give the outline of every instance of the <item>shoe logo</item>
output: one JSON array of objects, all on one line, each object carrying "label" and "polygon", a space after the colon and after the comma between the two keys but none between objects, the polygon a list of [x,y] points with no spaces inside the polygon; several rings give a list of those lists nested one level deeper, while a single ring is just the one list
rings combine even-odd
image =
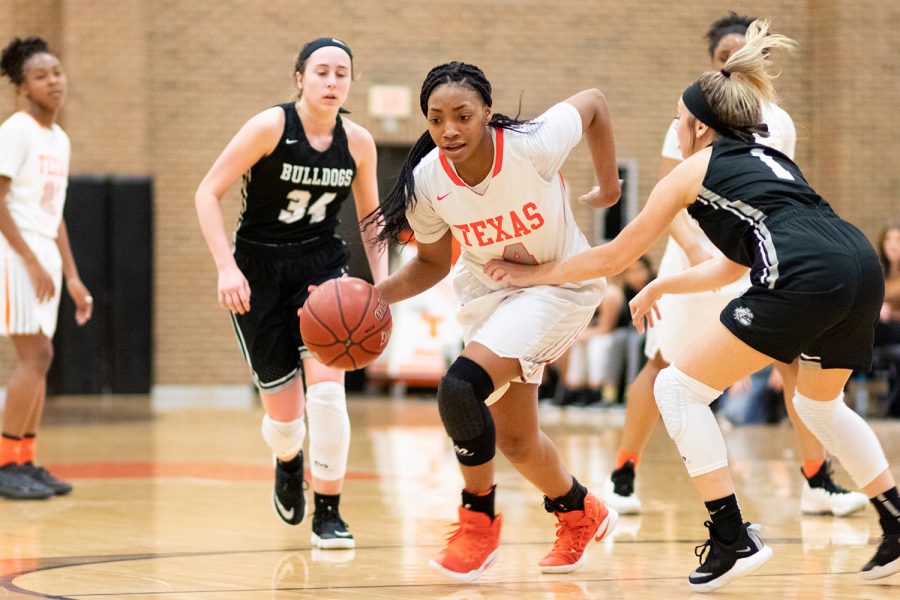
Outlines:
[{"label": "shoe logo", "polygon": [[285,142],[286,145],[291,145],[296,143],[300,140],[298,139],[286,139]]},{"label": "shoe logo", "polygon": [[438,202],[442,201],[444,199],[452,193],[453,192],[450,192],[443,195],[440,195],[436,198]]},{"label": "shoe logo", "polygon": [[737,550],[736,553],[741,554],[747,553],[751,552],[751,548],[749,546],[745,547],[745,548]]},{"label": "shoe logo", "polygon": [[278,511],[285,519],[289,520],[293,519],[294,515],[294,510],[293,506],[290,510],[286,509],[277,496],[276,495],[275,501]]},{"label": "shoe logo", "polygon": [[459,456],[466,457],[470,457],[474,456],[474,453],[465,448],[460,447],[454,444],[454,450]]},{"label": "shoe logo", "polygon": [[751,325],[754,315],[750,308],[744,307],[736,307],[733,312],[733,318],[741,325],[747,327]]},{"label": "shoe logo", "polygon": [[351,537],[352,537],[352,533],[345,531],[334,531],[335,535],[346,538]]},{"label": "shoe logo", "polygon": [[713,515],[717,514],[722,511],[725,507],[723,506],[721,507],[717,508],[719,509],[709,511],[710,516],[715,516]]},{"label": "shoe logo", "polygon": [[696,577],[701,577],[705,578],[712,577],[713,573],[703,573],[696,571],[694,571],[693,576]]}]

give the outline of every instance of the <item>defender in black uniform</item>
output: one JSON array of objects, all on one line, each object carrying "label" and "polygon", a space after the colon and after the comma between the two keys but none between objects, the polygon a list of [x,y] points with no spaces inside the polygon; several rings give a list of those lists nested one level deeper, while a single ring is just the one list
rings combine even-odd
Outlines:
[{"label": "defender in black uniform", "polygon": [[[351,434],[343,383],[343,372],[320,365],[306,352],[300,337],[298,311],[309,295],[309,288],[346,273],[349,254],[346,245],[335,233],[341,203],[353,192],[360,220],[378,206],[375,143],[368,131],[338,114],[350,90],[353,56],[344,41],[322,37],[303,46],[294,71],[300,100],[268,109],[250,119],[226,147],[200,185],[195,200],[201,226],[219,271],[218,294],[220,306],[231,311],[236,333],[266,410],[261,433],[276,457],[275,510],[284,521],[295,526],[303,520],[306,511],[303,479],[304,403],[309,420],[312,485],[315,495],[312,543],[321,548],[353,548],[354,540],[338,510]],[[243,174],[243,204],[232,253],[224,227],[220,203],[225,191]],[[370,227],[362,230],[367,256],[376,283],[387,276],[386,260],[375,241],[378,231]]]},{"label": "defender in black uniform", "polygon": [[660,317],[656,302],[664,293],[690,293],[721,287],[750,270],[752,287],[723,310],[720,321],[708,324],[688,349],[657,377],[654,392],[661,415],[710,514],[708,541],[700,548],[701,565],[688,578],[692,588],[709,592],[762,566],[773,552],[759,538],[758,529],[743,521],[729,473],[724,440],[708,405],[728,386],[777,359],[788,363],[799,357],[800,366],[794,405],[805,425],[841,463],[876,508],[885,535],[874,557],[862,568],[863,579],[878,579],[900,571],[900,496],[879,441],[865,422],[843,402],[843,389],[853,369],[867,369],[871,361],[873,334],[883,297],[883,276],[873,247],[859,230],[837,217],[829,205],[811,189],[800,171],[786,156],[753,142],[753,134],[766,131],[761,123],[760,102],[774,100],[772,80],[765,70],[769,49],[794,45],[785,36],[767,35],[767,24],[758,20],[749,27],[746,45],[732,54],[721,71],[708,72],[686,89],[678,106],[678,140],[686,159],[656,186],[644,210],[615,240],[566,261],[532,267],[493,260],[484,268],[494,279],[516,285],[555,284],[617,274],[644,252],[685,206],[724,255],[682,272],[654,280],[630,302],[633,320],[638,329]]}]

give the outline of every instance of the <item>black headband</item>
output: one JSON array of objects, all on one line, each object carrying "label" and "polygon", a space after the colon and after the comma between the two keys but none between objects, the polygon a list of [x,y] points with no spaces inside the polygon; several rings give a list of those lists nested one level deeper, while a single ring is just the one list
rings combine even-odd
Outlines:
[{"label": "black headband", "polygon": [[321,48],[329,46],[333,46],[344,50],[352,60],[353,56],[349,46],[344,42],[335,38],[323,37],[312,41],[305,45],[301,51],[298,61],[302,62],[308,59],[312,53]]},{"label": "black headband", "polygon": [[719,133],[727,136],[731,135],[731,128],[720,121],[716,116],[708,101],[707,97],[700,86],[699,79],[685,89],[682,95],[682,101],[687,109],[699,120]]}]

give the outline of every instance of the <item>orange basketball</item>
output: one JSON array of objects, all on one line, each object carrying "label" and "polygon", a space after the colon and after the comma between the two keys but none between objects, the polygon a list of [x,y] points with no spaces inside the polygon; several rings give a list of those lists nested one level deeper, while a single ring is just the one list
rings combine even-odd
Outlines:
[{"label": "orange basketball", "polygon": [[318,361],[327,366],[348,371],[363,368],[375,360],[382,352],[388,343],[392,328],[392,319],[389,307],[376,288],[362,279],[354,278],[337,278],[323,283],[311,294],[301,309],[300,318],[300,330],[302,339],[306,347]]}]

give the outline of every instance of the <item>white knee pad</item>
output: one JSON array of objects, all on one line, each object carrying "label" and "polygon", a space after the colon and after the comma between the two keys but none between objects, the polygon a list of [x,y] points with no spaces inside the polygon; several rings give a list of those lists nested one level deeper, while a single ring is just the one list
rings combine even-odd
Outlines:
[{"label": "white knee pad", "polygon": [[827,449],[829,453],[840,461],[858,487],[862,488],[869,484],[889,466],[883,450],[875,434],[862,418],[843,402],[843,392],[833,401],[817,401],[804,396],[798,392],[793,399],[793,403],[802,421]]},{"label": "white knee pad", "polygon": [[310,386],[307,391],[307,412],[310,430],[310,466],[313,477],[327,481],[339,480],[345,476],[350,442],[350,424],[346,404],[346,395],[343,385],[332,382],[324,382]]},{"label": "white knee pad", "polygon": [[675,366],[669,366],[659,373],[654,386],[655,399],[668,433],[676,444],[690,476],[695,477],[727,466],[727,455],[724,439],[709,405],[722,393],[702,383],[678,370]]},{"label": "white knee pad", "polygon": [[289,458],[294,456],[303,448],[306,432],[306,426],[302,417],[288,422],[276,421],[265,415],[262,421],[261,432],[263,437],[275,456]]}]

